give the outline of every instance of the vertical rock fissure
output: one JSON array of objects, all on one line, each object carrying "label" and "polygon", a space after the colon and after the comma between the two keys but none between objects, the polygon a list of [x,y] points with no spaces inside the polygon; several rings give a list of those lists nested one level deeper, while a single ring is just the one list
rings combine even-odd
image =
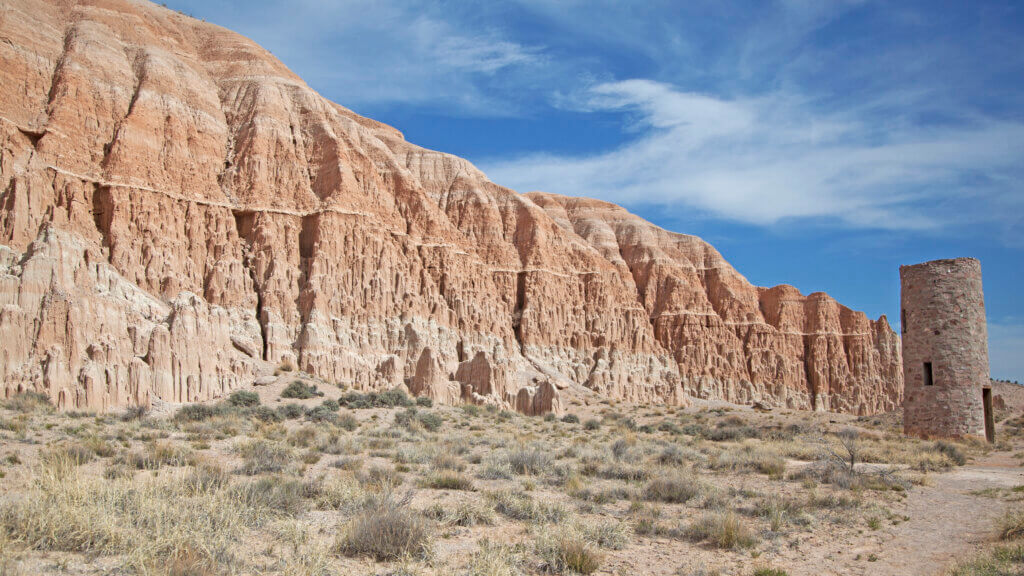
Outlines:
[{"label": "vertical rock fissure", "polygon": [[268,357],[268,330],[267,325],[270,319],[264,317],[264,300],[262,292],[262,287],[258,279],[252,252],[251,237],[255,222],[256,213],[252,211],[233,210],[232,215],[234,219],[237,233],[241,243],[243,254],[243,264],[249,274],[256,298],[256,306],[255,313],[258,326],[259,325],[261,341],[261,359],[266,361]]},{"label": "vertical rock fissure", "polygon": [[113,200],[110,187],[97,184],[93,184],[92,205],[92,210],[94,223],[98,232],[100,233],[102,246],[107,249],[107,256],[109,262],[113,257],[113,248],[110,236],[111,227],[113,218]]},{"label": "vertical rock fissure", "polygon": [[525,345],[524,345],[522,329],[522,316],[525,306],[526,276],[527,272],[523,271],[517,272],[516,289],[516,294],[515,305],[512,316],[512,325],[514,334],[520,349],[521,354],[526,357]]}]

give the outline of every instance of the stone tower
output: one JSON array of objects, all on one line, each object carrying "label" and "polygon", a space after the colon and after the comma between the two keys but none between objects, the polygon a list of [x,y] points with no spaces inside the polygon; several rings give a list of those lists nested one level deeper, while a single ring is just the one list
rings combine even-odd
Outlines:
[{"label": "stone tower", "polygon": [[905,389],[904,400],[904,433],[924,437],[960,437],[968,435],[985,435],[992,441],[995,431],[990,429],[991,405],[986,319],[984,305],[980,262],[972,257],[931,261],[920,264],[900,267],[902,351]]}]

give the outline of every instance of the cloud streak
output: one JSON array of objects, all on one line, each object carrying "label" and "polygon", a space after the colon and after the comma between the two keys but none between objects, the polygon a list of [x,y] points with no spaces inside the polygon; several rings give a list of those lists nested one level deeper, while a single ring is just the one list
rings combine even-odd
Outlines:
[{"label": "cloud streak", "polygon": [[951,219],[977,221],[992,217],[988,205],[1000,199],[1024,209],[1024,202],[1013,200],[1006,190],[1021,175],[1020,158],[1024,157],[1024,124],[977,121],[964,125],[912,129],[893,127],[880,135],[871,122],[855,114],[817,114],[809,102],[783,92],[755,98],[729,99],[683,91],[666,83],[637,79],[596,85],[561,104],[585,111],[620,111],[641,136],[609,152],[580,157],[539,154],[482,162],[482,167],[493,180],[523,191],[537,189],[571,195],[592,196],[629,205],[650,204],[691,208],[711,216],[759,225],[774,225],[790,219],[828,219],[853,227],[896,229],[927,229],[950,223]]}]

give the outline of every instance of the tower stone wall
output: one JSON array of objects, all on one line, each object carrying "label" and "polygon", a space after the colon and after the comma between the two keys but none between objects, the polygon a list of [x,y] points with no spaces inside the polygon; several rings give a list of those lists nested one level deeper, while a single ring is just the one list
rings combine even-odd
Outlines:
[{"label": "tower stone wall", "polygon": [[901,287],[901,331],[904,383],[904,430],[906,434],[924,437],[960,437],[968,435],[985,436],[983,388],[989,385],[989,369],[986,322],[980,262],[972,257],[931,261],[920,264],[900,267]]}]

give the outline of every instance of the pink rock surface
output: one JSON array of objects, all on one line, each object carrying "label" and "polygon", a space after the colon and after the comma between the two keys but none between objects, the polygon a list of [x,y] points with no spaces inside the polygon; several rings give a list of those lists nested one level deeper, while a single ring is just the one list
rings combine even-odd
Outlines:
[{"label": "pink rock surface", "polygon": [[897,407],[903,394],[898,341],[884,318],[873,321],[819,293],[804,297],[792,287],[754,288],[701,239],[662,230],[609,203],[536,193],[525,196],[492,183],[466,160],[412,145],[396,130],[326,101],[262,48],[237,34],[146,2],[99,0],[68,5],[54,0],[8,0],[0,10],[0,216],[0,370],[4,396],[26,388],[46,392],[64,407],[104,409],[161,400],[188,401],[214,397],[252,381],[289,357],[313,375],[364,390],[407,385],[445,401],[488,402],[533,413],[560,409],[559,389],[576,385],[613,399],[686,405],[692,397],[867,414]]}]

